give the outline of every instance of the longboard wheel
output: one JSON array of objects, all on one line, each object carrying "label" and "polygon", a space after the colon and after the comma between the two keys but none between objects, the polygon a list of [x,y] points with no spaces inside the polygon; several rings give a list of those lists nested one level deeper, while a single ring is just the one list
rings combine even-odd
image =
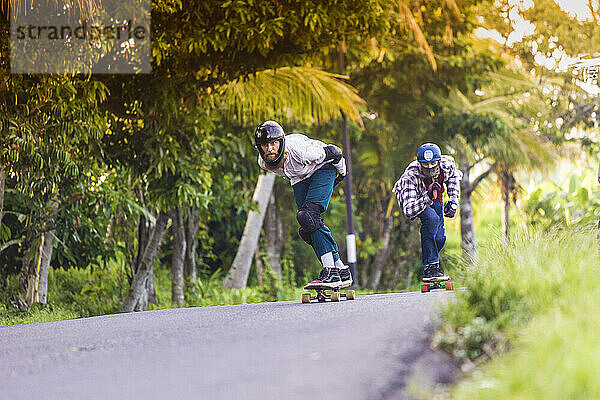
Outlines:
[{"label": "longboard wheel", "polygon": [[349,300],[354,300],[355,298],[355,291],[353,290],[347,290],[346,293],[346,299]]},{"label": "longboard wheel", "polygon": [[445,289],[449,291],[450,290],[454,290],[454,283],[452,282],[446,282],[445,285]]},{"label": "longboard wheel", "polygon": [[424,293],[429,292],[429,286],[427,285],[421,285],[421,293]]},{"label": "longboard wheel", "polygon": [[311,299],[311,297],[310,293],[303,293],[301,297],[302,303],[310,303]]},{"label": "longboard wheel", "polygon": [[338,292],[333,292],[331,295],[331,301],[334,302],[339,302],[340,300],[340,293]]}]

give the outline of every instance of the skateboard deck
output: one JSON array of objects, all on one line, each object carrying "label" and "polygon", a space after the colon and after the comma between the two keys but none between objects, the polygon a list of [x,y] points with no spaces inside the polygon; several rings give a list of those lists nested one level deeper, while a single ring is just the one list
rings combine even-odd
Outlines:
[{"label": "skateboard deck", "polygon": [[429,282],[421,284],[421,293],[426,293],[436,289],[444,289],[448,291],[450,290],[454,290],[454,283],[450,281],[440,281],[436,282]]},{"label": "skateboard deck", "polygon": [[[321,302],[325,302],[328,300],[334,302],[338,302],[342,299],[351,300],[355,299],[355,290],[346,290],[345,288],[313,287],[306,289],[304,289],[310,292],[303,293],[301,299],[302,303],[309,303],[315,301]],[[317,295],[313,296],[311,295],[310,291],[315,291]]]}]

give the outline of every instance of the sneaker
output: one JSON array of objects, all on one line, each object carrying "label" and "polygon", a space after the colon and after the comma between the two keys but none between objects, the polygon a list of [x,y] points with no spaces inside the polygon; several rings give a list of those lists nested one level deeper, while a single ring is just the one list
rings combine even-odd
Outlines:
[{"label": "sneaker", "polygon": [[339,269],[339,273],[341,280],[342,284],[341,287],[348,287],[352,285],[353,281],[350,270],[349,266],[345,266],[345,268],[341,269]]},{"label": "sneaker", "polygon": [[424,282],[430,282],[447,281],[451,279],[451,277],[443,273],[439,267],[439,263],[434,263],[436,264],[431,264],[425,267],[424,270],[422,280]]},{"label": "sneaker", "polygon": [[339,288],[342,284],[341,280],[340,275],[337,268],[323,268],[320,273],[319,277],[306,285],[304,289],[309,289],[314,287],[319,288],[325,287],[326,288]]}]

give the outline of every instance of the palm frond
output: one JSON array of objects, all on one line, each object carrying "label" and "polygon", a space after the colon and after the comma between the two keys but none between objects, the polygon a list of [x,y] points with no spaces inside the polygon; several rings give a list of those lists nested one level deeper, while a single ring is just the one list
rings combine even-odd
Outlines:
[{"label": "palm frond", "polygon": [[455,0],[446,0],[445,2],[448,9],[453,12],[455,16],[462,19],[463,15],[458,6]]},{"label": "palm frond", "polygon": [[258,120],[266,118],[277,118],[322,122],[338,118],[341,110],[351,119],[363,126],[358,107],[365,102],[357,93],[355,88],[341,80],[346,77],[310,67],[286,67],[275,70],[265,70],[257,73],[250,77],[233,81],[220,88],[217,103],[219,108],[227,117],[241,121],[248,120]]},{"label": "palm frond", "polygon": [[[523,97],[524,91],[507,95],[494,96],[483,100],[471,102],[468,97],[456,88],[447,98],[433,98],[437,103],[443,107],[458,113],[492,114],[499,118],[508,128],[511,134],[494,137],[489,137],[482,145],[481,152],[502,164],[505,169],[512,169],[518,166],[527,169],[543,169],[553,164],[555,153],[551,145],[531,131],[523,128],[525,122],[515,114],[515,104],[518,100],[520,105],[526,104],[533,109],[543,110],[546,106],[542,101],[536,100],[535,96]],[[467,149],[471,147],[464,137],[457,135],[456,142],[458,149],[465,148],[461,155],[466,159],[472,159]],[[507,79],[513,83],[529,87],[529,83],[525,80],[502,75],[502,79]]]},{"label": "palm frond", "polygon": [[514,84],[518,86],[522,86],[532,88],[538,88],[539,84],[531,80],[523,79],[523,75],[515,76],[507,72],[503,73],[490,72],[488,73],[490,77],[507,82]]},{"label": "palm frond", "polygon": [[521,146],[521,150],[526,156],[527,165],[528,165],[530,169],[543,170],[554,164],[556,160],[556,152],[547,140],[543,140],[527,129],[522,129],[517,134],[517,138]]},{"label": "palm frond", "polygon": [[397,0],[397,3],[402,13],[403,18],[407,25],[410,32],[412,32],[414,36],[418,46],[425,54],[434,71],[437,71],[437,64],[432,49],[426,39],[410,8],[401,0]]}]

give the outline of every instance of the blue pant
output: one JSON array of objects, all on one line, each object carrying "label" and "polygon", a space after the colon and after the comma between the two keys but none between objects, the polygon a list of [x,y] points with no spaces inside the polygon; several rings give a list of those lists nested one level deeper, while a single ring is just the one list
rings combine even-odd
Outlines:
[{"label": "blue pant", "polygon": [[417,216],[421,219],[421,227],[420,232],[421,236],[422,260],[424,266],[439,262],[439,255],[441,250],[445,244],[446,240],[444,224],[443,207],[443,202],[434,202],[431,206],[427,206],[423,212]]},{"label": "blue pant", "polygon": [[[332,193],[335,179],[337,175],[337,170],[330,164],[326,164],[312,174],[312,176],[299,182],[292,186],[296,203],[299,211],[305,202],[311,202],[317,204],[321,207],[321,212],[327,210]],[[318,258],[327,253],[332,252],[335,263],[339,258],[338,247],[332,236],[331,232],[327,226],[323,226],[311,234],[312,246]]]}]

